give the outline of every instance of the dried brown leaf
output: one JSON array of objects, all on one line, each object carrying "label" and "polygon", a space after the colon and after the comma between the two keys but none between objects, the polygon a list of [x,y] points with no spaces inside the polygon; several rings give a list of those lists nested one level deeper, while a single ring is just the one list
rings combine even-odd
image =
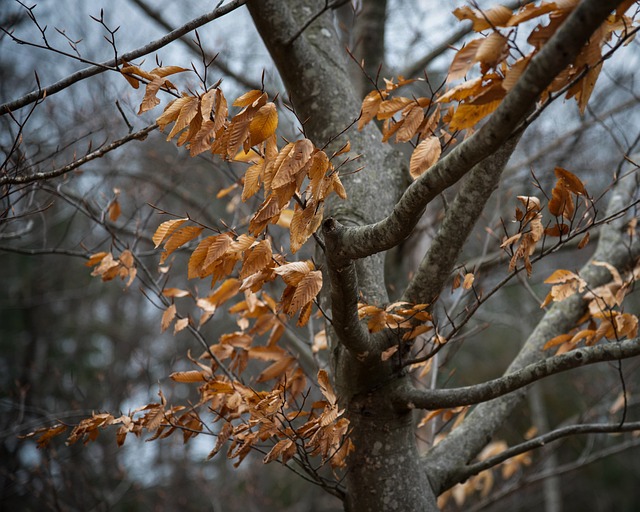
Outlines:
[{"label": "dried brown leaf", "polygon": [[410,161],[410,173],[413,178],[416,179],[436,163],[441,154],[441,146],[438,137],[432,136],[420,142],[413,152]]}]

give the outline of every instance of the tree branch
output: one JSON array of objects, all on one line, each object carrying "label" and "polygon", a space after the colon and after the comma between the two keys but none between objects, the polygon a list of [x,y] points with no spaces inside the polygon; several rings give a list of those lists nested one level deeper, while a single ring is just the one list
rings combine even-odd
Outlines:
[{"label": "tree branch", "polygon": [[[261,89],[262,85],[249,80],[244,76],[235,72],[229,68],[229,66],[218,57],[213,61],[212,65],[216,67],[226,75],[235,80],[238,84],[251,89]],[[168,31],[173,31],[172,25],[164,18],[162,14],[148,5],[142,0],[133,0],[131,1],[160,26]],[[191,39],[182,37],[180,40],[190,51],[199,56],[201,51],[200,47]],[[269,92],[269,96],[273,97],[276,95]]]},{"label": "tree branch", "polygon": [[564,354],[547,358],[538,362],[530,364],[516,371],[486,382],[474,385],[448,389],[423,390],[415,389],[405,390],[399,393],[398,400],[398,406],[431,410],[476,404],[497,398],[552,375],[576,368],[600,362],[624,359],[640,355],[640,337],[635,339],[579,348]]},{"label": "tree branch", "polygon": [[[442,492],[458,481],[457,474],[466,462],[476,456],[520,401],[526,394],[524,387],[499,398],[480,404],[467,416],[463,422],[425,456],[425,464],[429,475],[434,476],[431,483],[437,493]],[[505,373],[513,373],[539,360],[542,354],[541,348],[549,339],[574,327],[586,309],[586,303],[580,294],[576,294],[560,302],[554,303],[547,311]],[[597,248],[591,261],[607,261],[620,270],[635,262],[640,255],[640,241],[636,239],[630,246],[624,233],[625,217],[621,216],[611,222],[608,228],[601,231]],[[622,210],[631,200],[634,189],[620,181],[612,191],[607,212],[607,216]],[[593,288],[609,282],[611,277],[608,271],[589,262],[580,270],[580,275]]]},{"label": "tree branch", "polygon": [[640,439],[636,438],[630,440],[595,452],[588,456],[580,457],[578,459],[524,478],[508,488],[492,494],[486,499],[468,509],[468,512],[477,512],[481,510],[485,510],[487,506],[497,502],[512,494],[521,490],[525,487],[550,478],[566,474],[583,468],[592,463],[602,459],[633,448],[640,446]]},{"label": "tree branch", "polygon": [[438,231],[416,273],[404,293],[402,300],[414,303],[433,303],[439,294],[456,262],[464,244],[473,229],[492,193],[498,186],[502,173],[520,138],[521,134],[508,141],[493,154],[474,166],[452,202]]},{"label": "tree branch", "polygon": [[246,3],[246,0],[232,0],[227,4],[217,8],[206,14],[190,21],[162,37],[144,46],[120,56],[118,60],[113,59],[78,71],[49,86],[34,91],[16,100],[0,105],[0,117],[37,101],[42,98],[50,96],[67,88],[75,83],[114,68],[123,61],[130,61],[154,52],[190,32],[210,22],[231,12]]},{"label": "tree branch", "polygon": [[355,356],[361,356],[372,352],[373,346],[368,331],[362,324],[358,316],[358,282],[355,263],[351,261],[337,261],[332,258],[332,254],[335,254],[335,247],[336,235],[343,227],[331,218],[324,222],[322,229],[325,241],[328,272],[330,278],[331,290],[332,326],[341,343]]},{"label": "tree branch", "polygon": [[540,448],[551,442],[570,436],[591,434],[598,433],[615,433],[636,431],[640,430],[640,422],[631,422],[627,423],[597,423],[572,425],[560,428],[534,438],[509,448],[498,454],[485,460],[466,466],[459,480],[461,482],[468,478],[505,461],[515,456],[534,449]]},{"label": "tree branch", "polygon": [[42,181],[63,175],[77,168],[94,159],[100,158],[109,152],[133,140],[144,140],[148,134],[158,128],[158,124],[154,123],[134,133],[132,133],[82,157],[67,165],[48,172],[37,172],[29,175],[15,176],[6,176],[0,177],[0,186],[15,184],[25,184],[37,181]]},{"label": "tree branch", "polygon": [[617,0],[585,0],[579,4],[548,42],[532,60],[513,89],[508,93],[500,105],[483,126],[473,135],[454,149],[408,187],[391,214],[375,224],[359,227],[347,228],[342,235],[341,256],[350,259],[357,259],[392,248],[409,236],[429,202],[444,190],[458,181],[476,164],[497,150],[517,129],[544,90],[561,71],[574,60],[591,35],[617,5]]}]

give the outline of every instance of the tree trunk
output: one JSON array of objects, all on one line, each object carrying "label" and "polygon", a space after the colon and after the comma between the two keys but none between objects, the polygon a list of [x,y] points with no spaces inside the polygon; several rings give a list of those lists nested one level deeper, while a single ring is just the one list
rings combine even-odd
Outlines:
[{"label": "tree trunk", "polygon": [[[357,448],[348,458],[346,509],[350,511],[423,511],[436,510],[435,499],[418,457],[411,411],[397,411],[390,404],[388,390],[380,385],[391,378],[398,381],[392,361],[359,361],[336,340],[335,333],[331,342],[335,384],[352,428],[350,437]],[[284,2],[280,0],[249,2],[250,13],[279,70],[299,118],[304,120],[304,134],[320,147],[346,127],[359,116],[360,102],[348,76],[346,62],[329,12],[318,17],[303,33],[298,33],[303,24],[323,8],[324,2],[308,1]],[[366,170],[355,174],[341,173],[350,197],[345,201],[330,203],[324,217],[331,217],[345,225],[360,225],[378,221],[390,212],[408,182],[406,164],[397,152],[379,143],[381,135],[375,126],[371,125],[361,131],[350,130],[348,136],[351,146],[350,156],[362,155],[356,166],[366,165]],[[384,256],[379,254],[357,262],[357,288],[361,294],[360,300],[380,304],[388,301],[384,280]],[[331,145],[338,149],[348,140],[343,135]]]}]

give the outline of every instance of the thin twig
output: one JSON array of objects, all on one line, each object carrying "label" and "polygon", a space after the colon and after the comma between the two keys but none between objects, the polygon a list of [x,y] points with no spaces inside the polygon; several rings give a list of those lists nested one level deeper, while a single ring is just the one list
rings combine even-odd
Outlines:
[{"label": "thin twig", "polygon": [[113,68],[124,61],[131,61],[156,51],[188,33],[206,24],[231,12],[246,3],[246,0],[232,0],[231,2],[208,13],[192,20],[162,37],[142,47],[122,55],[118,61],[110,60],[81,70],[70,75],[47,87],[40,88],[16,100],[0,105],[0,117],[34,102],[46,96],[50,96],[67,88],[75,83]]}]

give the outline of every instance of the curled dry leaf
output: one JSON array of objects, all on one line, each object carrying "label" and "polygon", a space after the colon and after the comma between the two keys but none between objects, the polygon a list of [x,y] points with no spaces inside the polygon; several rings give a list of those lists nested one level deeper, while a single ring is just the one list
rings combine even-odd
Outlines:
[{"label": "curled dry leaf", "polygon": [[176,308],[175,304],[171,304],[165,311],[162,316],[161,325],[161,332],[164,332],[169,326],[174,319],[176,315]]}]

